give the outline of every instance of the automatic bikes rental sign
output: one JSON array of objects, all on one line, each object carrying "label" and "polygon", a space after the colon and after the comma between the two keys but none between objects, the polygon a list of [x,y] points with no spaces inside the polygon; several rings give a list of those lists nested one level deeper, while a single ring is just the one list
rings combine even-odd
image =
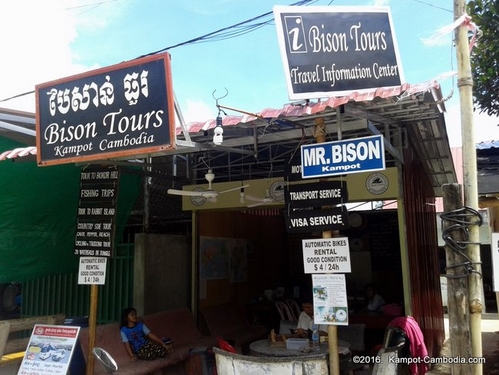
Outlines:
[{"label": "automatic bikes rental sign", "polygon": [[36,98],[37,161],[40,166],[126,157],[138,157],[166,151],[174,148],[174,105],[169,54],[165,53],[134,60],[36,86]]},{"label": "automatic bikes rental sign", "polygon": [[342,7],[334,6],[326,7],[274,6],[274,15],[289,96],[290,100],[316,98],[345,95],[355,91],[359,92],[374,88],[399,86],[404,80],[396,40],[388,7]]}]

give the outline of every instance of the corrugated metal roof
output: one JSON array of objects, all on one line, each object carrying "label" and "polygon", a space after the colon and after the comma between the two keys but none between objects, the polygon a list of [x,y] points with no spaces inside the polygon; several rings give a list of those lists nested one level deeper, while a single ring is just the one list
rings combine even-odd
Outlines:
[{"label": "corrugated metal roof", "polygon": [[2,153],[0,153],[0,161],[14,159],[18,157],[23,157],[31,155],[35,155],[36,157],[37,149],[35,146],[30,146],[22,148],[17,148],[13,150],[9,150]]},{"label": "corrugated metal roof", "polygon": [[[439,84],[435,80],[414,85],[404,84],[396,87],[372,89],[340,97],[334,97],[285,105],[278,109],[266,108],[255,114],[228,107],[221,107],[228,112],[232,111],[244,114],[224,116],[222,121],[224,128],[223,143],[220,147],[213,144],[213,129],[216,125],[216,119],[185,124],[186,134],[180,122],[176,123],[177,148],[154,157],[158,164],[171,164],[171,159],[164,159],[174,155],[188,155],[189,159],[182,177],[188,177],[193,183],[204,182],[204,172],[197,175],[192,173],[191,169],[205,171],[206,160],[210,160],[212,169],[216,169],[217,181],[283,176],[285,167],[302,144],[314,143],[316,121],[319,117],[324,120],[328,140],[357,138],[377,134],[384,135],[387,167],[402,161],[402,151],[409,143],[413,144],[438,196],[442,185],[456,181],[443,113],[444,107]],[[2,113],[0,109],[0,135],[23,137],[29,147],[34,145],[34,114],[25,119],[18,115],[12,120],[25,120],[25,125],[11,124],[25,128],[28,134],[22,134],[18,128],[1,127]],[[137,159],[150,155],[136,155]]]},{"label": "corrugated metal roof", "polygon": [[[430,91],[432,89],[438,89],[439,85],[437,81],[429,81],[427,82],[413,85],[409,84],[403,84],[399,86],[382,88],[376,88],[359,92],[354,92],[349,95],[341,97],[333,97],[322,99],[314,103],[309,103],[302,105],[289,104],[279,109],[267,108],[262,110],[254,116],[247,114],[239,116],[225,116],[222,120],[223,127],[249,123],[254,121],[261,120],[267,121],[272,119],[308,116],[319,114],[327,110],[331,110],[352,101],[356,102],[371,101],[377,98],[407,97],[413,94]],[[201,122],[192,122],[186,125],[189,133],[195,133],[212,129],[216,127],[216,119],[211,119]],[[181,134],[182,128],[177,124],[176,131],[177,134]]]},{"label": "corrugated metal roof", "polygon": [[491,141],[483,141],[477,144],[476,145],[476,149],[479,150],[484,150],[494,148],[499,148],[499,141],[493,140],[489,140]]}]

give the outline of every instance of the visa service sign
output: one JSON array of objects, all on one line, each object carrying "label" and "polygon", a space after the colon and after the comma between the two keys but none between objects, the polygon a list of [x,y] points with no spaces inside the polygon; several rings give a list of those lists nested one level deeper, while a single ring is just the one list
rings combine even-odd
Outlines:
[{"label": "visa service sign", "polygon": [[315,178],[381,170],[385,170],[385,157],[383,137],[379,135],[341,141],[328,142],[301,146],[302,178]]}]

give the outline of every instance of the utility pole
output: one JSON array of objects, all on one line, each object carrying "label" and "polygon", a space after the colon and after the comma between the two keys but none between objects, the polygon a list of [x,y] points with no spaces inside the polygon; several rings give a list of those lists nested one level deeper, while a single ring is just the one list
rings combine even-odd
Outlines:
[{"label": "utility pole", "polygon": [[[463,161],[463,172],[464,205],[478,211],[478,197],[476,151],[473,121],[473,99],[472,95],[473,83],[471,71],[467,26],[463,23],[457,27],[455,32],[458,73],[458,84],[460,103]],[[482,357],[481,316],[483,308],[482,300],[483,288],[481,273],[479,238],[479,225],[470,225],[469,230],[469,243],[467,247],[467,253],[476,272],[471,272],[468,278],[468,290],[470,314],[471,353],[474,358]],[[454,18],[458,19],[466,13],[466,0],[454,0]],[[475,364],[473,368],[473,375],[482,375],[482,364]]]}]

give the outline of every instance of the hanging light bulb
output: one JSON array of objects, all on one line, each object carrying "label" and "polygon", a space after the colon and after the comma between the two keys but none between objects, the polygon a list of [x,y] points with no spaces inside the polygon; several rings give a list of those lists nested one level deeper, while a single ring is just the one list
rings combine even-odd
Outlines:
[{"label": "hanging light bulb", "polygon": [[223,133],[222,118],[219,113],[216,119],[216,126],[214,130],[213,143],[216,145],[221,145],[223,141]]}]

